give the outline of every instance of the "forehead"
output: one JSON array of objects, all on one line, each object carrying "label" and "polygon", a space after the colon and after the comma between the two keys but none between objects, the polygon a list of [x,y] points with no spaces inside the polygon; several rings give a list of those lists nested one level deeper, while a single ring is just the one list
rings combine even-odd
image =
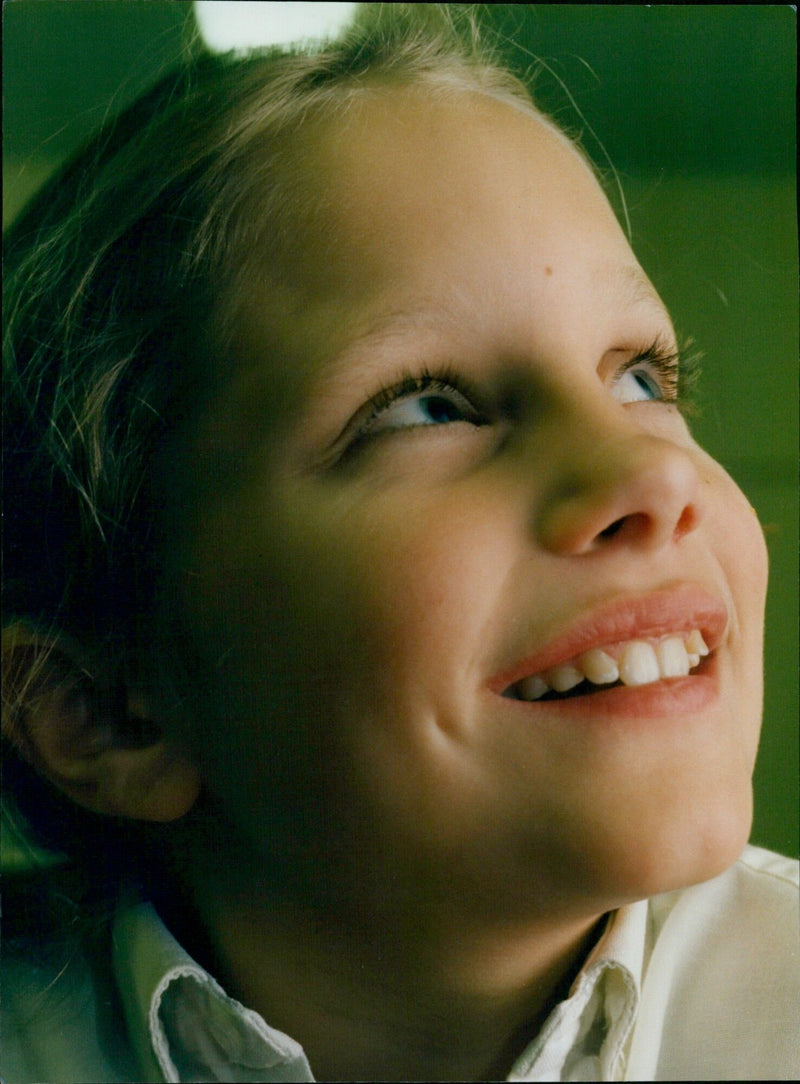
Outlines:
[{"label": "forehead", "polygon": [[447,234],[449,249],[461,234],[465,243],[474,244],[476,229],[494,217],[495,249],[507,238],[497,231],[505,221],[513,237],[522,221],[556,228],[565,215],[581,219],[593,239],[600,225],[618,243],[625,244],[615,218],[593,174],[573,145],[532,109],[477,92],[457,92],[417,85],[403,88],[368,88],[337,115],[307,122],[300,131],[294,165],[297,169],[299,245],[283,254],[284,274],[295,272],[298,285],[308,289],[325,285],[326,273],[359,252],[359,259],[348,266],[349,278],[357,277],[358,266],[365,266],[365,282],[372,274],[372,262],[406,261],[413,247],[418,257],[427,249],[442,252],[441,239]]},{"label": "forehead", "polygon": [[[285,217],[291,227],[273,230],[277,237],[250,253],[246,275],[239,279],[237,324],[244,343],[263,336],[307,335],[330,352],[340,329],[352,336],[356,323],[381,321],[391,310],[415,312],[432,299],[441,310],[458,309],[458,293],[477,288],[490,304],[486,290],[505,290],[514,275],[522,292],[542,273],[553,274],[563,297],[575,292],[578,278],[607,279],[622,295],[655,298],[594,175],[570,142],[531,110],[479,93],[432,93],[428,86],[368,88],[337,114],[307,121],[298,133],[290,161],[293,201]],[[311,360],[313,342],[302,353]]]}]

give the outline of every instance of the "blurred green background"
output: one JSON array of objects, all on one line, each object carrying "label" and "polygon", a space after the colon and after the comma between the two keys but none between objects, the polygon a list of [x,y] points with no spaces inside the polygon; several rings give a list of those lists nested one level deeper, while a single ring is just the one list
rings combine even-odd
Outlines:
[{"label": "blurred green background", "polygon": [[[622,218],[629,215],[634,249],[670,308],[681,336],[692,336],[706,355],[701,398],[703,413],[693,426],[699,439],[733,474],[759,512],[770,548],[772,575],[767,615],[765,723],[756,780],[755,842],[798,855],[798,282],[795,174],[796,13],[790,5],[494,5],[476,5],[479,16],[498,34],[503,52],[517,72],[533,79],[537,102],[573,133],[582,133],[583,144],[607,178],[609,193]],[[8,221],[45,176],[108,113],[121,108],[187,47],[193,36],[192,4],[165,0],[8,0],[3,6],[4,154],[4,221]]]}]

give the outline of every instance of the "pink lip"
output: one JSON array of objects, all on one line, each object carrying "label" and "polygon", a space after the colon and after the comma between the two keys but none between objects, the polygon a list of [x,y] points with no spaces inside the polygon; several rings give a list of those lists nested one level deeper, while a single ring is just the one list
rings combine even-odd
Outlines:
[{"label": "pink lip", "polygon": [[661,636],[672,632],[679,633],[699,629],[711,651],[718,646],[724,635],[728,622],[728,611],[720,600],[698,585],[688,584],[675,588],[657,591],[644,595],[619,597],[583,616],[544,646],[491,677],[487,683],[488,690],[501,694],[512,685],[524,678],[565,662],[589,649],[632,639]]}]

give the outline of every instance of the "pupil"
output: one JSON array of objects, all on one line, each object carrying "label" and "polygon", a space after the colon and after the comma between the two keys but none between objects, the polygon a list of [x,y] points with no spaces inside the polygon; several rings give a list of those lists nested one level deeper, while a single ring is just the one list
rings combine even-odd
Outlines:
[{"label": "pupil", "polygon": [[422,404],[432,422],[447,422],[459,420],[460,416],[458,409],[448,400],[442,397],[433,396],[423,399]]},{"label": "pupil", "polygon": [[655,398],[656,396],[652,383],[646,374],[641,372],[635,372],[634,376],[641,389],[646,393],[649,398]]}]

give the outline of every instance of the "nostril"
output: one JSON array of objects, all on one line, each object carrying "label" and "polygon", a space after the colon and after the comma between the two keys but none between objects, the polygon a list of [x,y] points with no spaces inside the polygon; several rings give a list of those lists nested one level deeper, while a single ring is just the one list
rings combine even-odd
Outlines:
[{"label": "nostril", "polygon": [[598,533],[595,540],[596,543],[602,543],[617,539],[621,536],[633,539],[638,538],[645,538],[649,536],[657,525],[655,519],[644,513],[634,513],[616,519]]},{"label": "nostril", "polygon": [[690,503],[683,510],[675,526],[674,537],[676,541],[694,530],[699,520],[699,517],[695,508]]},{"label": "nostril", "polygon": [[[641,538],[657,527],[657,520],[643,513],[634,513],[627,516],[618,517],[596,535],[597,542],[605,542],[616,538],[627,531],[629,535],[634,535],[638,532]],[[694,530],[699,518],[693,506],[688,504],[682,511],[674,526],[673,539],[677,541]]]},{"label": "nostril", "polygon": [[615,521],[599,533],[598,537],[601,539],[610,539],[617,535],[624,525],[624,517]]}]

